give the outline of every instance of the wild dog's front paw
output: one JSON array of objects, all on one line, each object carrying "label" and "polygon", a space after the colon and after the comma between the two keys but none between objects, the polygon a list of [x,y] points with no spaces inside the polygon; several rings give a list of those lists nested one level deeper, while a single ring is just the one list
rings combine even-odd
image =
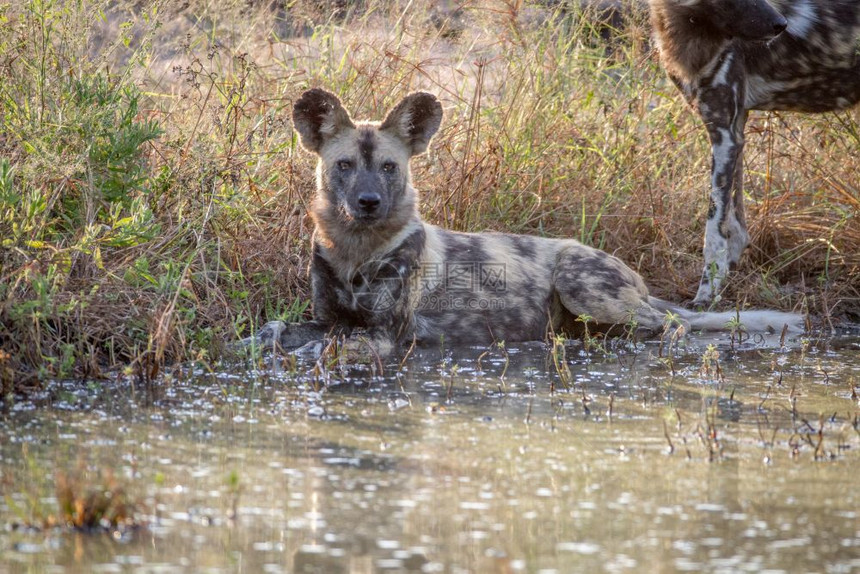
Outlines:
[{"label": "wild dog's front paw", "polygon": [[240,348],[245,347],[256,346],[262,349],[289,351],[306,348],[298,354],[309,356],[320,356],[320,351],[314,352],[315,344],[321,345],[320,341],[329,336],[333,330],[335,336],[338,332],[338,328],[316,321],[312,321],[304,323],[287,323],[277,320],[268,322],[259,329],[253,336],[240,340],[235,344]]},{"label": "wild dog's front paw", "polygon": [[377,361],[377,355],[366,341],[355,339],[347,339],[338,344],[335,340],[327,339],[311,341],[291,352],[302,359],[315,361],[325,356],[327,364],[330,360],[345,365],[356,365],[371,364]]},{"label": "wild dog's front paw", "polygon": [[319,359],[322,355],[327,343],[324,339],[310,341],[292,352],[296,355],[304,359],[313,360]]},{"label": "wild dog's front paw", "polygon": [[279,320],[275,320],[267,323],[259,329],[256,335],[257,343],[263,346],[272,346],[274,343],[279,341],[283,332],[287,327],[286,323]]},{"label": "wild dog's front paw", "polygon": [[377,354],[373,348],[370,341],[363,337],[351,338],[343,342],[339,349],[339,358],[341,363],[350,364],[371,364],[377,361]]},{"label": "wild dog's front paw", "polygon": [[394,342],[384,333],[373,330],[369,332],[360,329],[343,341],[338,349],[340,362],[346,364],[373,364],[386,360],[394,350]]},{"label": "wild dog's front paw", "polygon": [[248,337],[241,339],[230,345],[236,350],[253,346],[270,347],[280,339],[282,332],[286,329],[287,325],[282,321],[270,321],[262,327],[255,333]]}]

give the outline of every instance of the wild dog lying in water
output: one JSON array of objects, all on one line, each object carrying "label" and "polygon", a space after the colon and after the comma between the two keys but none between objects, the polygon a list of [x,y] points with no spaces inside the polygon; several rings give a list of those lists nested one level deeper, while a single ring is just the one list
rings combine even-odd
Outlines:
[{"label": "wild dog lying in water", "polygon": [[[631,326],[648,335],[663,331],[669,310],[694,329],[724,329],[735,313],[694,313],[650,296],[641,277],[617,258],[573,240],[492,233],[457,233],[422,222],[417,210],[417,195],[410,178],[409,158],[426,150],[442,119],[442,107],[433,95],[418,92],[404,98],[381,123],[353,121],[336,96],[318,88],[305,92],[294,106],[293,121],[304,147],[319,156],[316,198],[310,211],[316,224],[311,269],[314,321],[301,324],[268,323],[256,337],[260,343],[276,342],[288,350],[333,333],[346,336],[345,349],[357,357],[388,356],[399,342],[443,340],[464,345],[544,339],[548,332],[571,332],[577,329],[577,320],[586,318],[606,330]],[[795,314],[765,311],[746,311],[739,316],[747,330],[802,330],[802,318]]]},{"label": "wild dog lying in water", "polygon": [[860,102],[860,2],[856,0],[649,0],[653,30],[663,63],[670,77],[705,123],[712,146],[711,202],[705,232],[703,273],[694,303],[706,305],[717,295],[730,269],[739,259],[749,240],[744,214],[743,179],[744,129],[749,110],[776,110],[816,112],[844,109]]}]

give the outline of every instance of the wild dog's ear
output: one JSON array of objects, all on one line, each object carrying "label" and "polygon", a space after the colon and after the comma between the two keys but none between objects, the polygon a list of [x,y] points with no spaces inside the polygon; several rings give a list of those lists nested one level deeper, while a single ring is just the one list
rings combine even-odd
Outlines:
[{"label": "wild dog's ear", "polygon": [[422,92],[417,92],[407,96],[389,113],[380,127],[382,131],[387,131],[402,140],[411,149],[411,155],[416,155],[422,153],[426,150],[431,139],[440,126],[442,117],[442,106],[434,95]]},{"label": "wild dog's ear", "polygon": [[337,96],[322,89],[314,88],[303,93],[294,106],[293,113],[293,126],[299,134],[302,146],[311,152],[318,153],[327,139],[331,138],[344,129],[350,128],[354,130],[355,126]]}]

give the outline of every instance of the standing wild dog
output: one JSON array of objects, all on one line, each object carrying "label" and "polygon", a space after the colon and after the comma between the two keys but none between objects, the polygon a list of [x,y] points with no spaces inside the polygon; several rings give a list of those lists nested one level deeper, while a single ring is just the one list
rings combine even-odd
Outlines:
[{"label": "standing wild dog", "polygon": [[704,241],[704,270],[694,303],[708,305],[718,292],[731,267],[736,264],[749,239],[744,215],[742,169],[745,124],[749,110],[781,110],[807,112],[822,112],[847,108],[860,101],[860,0],[649,0],[653,30],[663,63],[670,77],[705,123],[712,147],[711,201]]},{"label": "standing wild dog", "polygon": [[[381,123],[353,121],[336,96],[318,88],[305,92],[294,106],[293,121],[304,148],[318,155],[317,194],[310,212],[316,224],[311,265],[313,321],[301,324],[268,323],[255,338],[260,342],[277,342],[284,348],[294,348],[334,333],[346,336],[345,349],[354,359],[389,355],[399,341],[417,341],[486,344],[495,341],[543,340],[549,331],[572,331],[582,316],[607,329],[633,326],[646,334],[661,332],[670,310],[695,329],[723,329],[735,313],[693,313],[650,296],[640,276],[615,257],[572,240],[552,239],[494,233],[457,233],[422,222],[417,209],[417,194],[410,181],[409,158],[426,150],[442,119],[442,107],[433,95],[417,92],[403,99]],[[740,315],[747,329],[801,329],[802,318],[795,314],[751,310]]]}]

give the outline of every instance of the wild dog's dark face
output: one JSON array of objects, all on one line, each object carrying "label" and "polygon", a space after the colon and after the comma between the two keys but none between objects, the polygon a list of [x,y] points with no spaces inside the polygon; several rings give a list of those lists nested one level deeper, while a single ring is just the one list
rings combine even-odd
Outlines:
[{"label": "wild dog's dark face", "polygon": [[769,41],[784,31],[787,26],[787,20],[766,0],[669,0],[675,2],[684,9],[689,10],[691,21],[705,27],[711,27],[722,36],[750,41]]},{"label": "wild dog's dark face", "polygon": [[337,220],[338,224],[352,228],[373,228],[396,220],[414,205],[414,197],[409,196],[409,158],[424,151],[441,122],[442,108],[435,96],[425,93],[415,93],[408,96],[395,107],[381,124],[366,122],[354,123],[335,95],[320,89],[313,89],[304,93],[294,106],[293,123],[300,136],[302,146],[319,155],[318,175],[319,207]]}]

